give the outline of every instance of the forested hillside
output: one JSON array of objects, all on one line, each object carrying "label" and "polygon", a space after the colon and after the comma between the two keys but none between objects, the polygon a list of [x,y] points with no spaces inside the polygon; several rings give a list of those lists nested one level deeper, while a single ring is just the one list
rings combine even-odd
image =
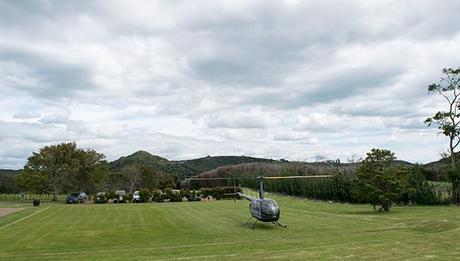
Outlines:
[{"label": "forested hillside", "polygon": [[170,161],[161,157],[153,155],[145,151],[138,151],[128,156],[122,157],[109,163],[112,171],[114,172],[119,171],[124,167],[129,165],[138,164],[152,167],[155,171],[180,177],[191,176],[223,166],[254,162],[277,162],[277,161],[269,159],[258,158],[242,156],[216,156],[214,157],[210,156],[196,159],[179,161]]},{"label": "forested hillside", "polygon": [[[440,159],[440,160],[429,163],[423,165],[424,173],[427,178],[428,179],[434,181],[449,181],[449,171],[451,168],[451,158],[452,157],[448,156]],[[455,153],[455,158],[458,163],[460,160],[460,153]]]},{"label": "forested hillside", "polygon": [[14,193],[18,192],[19,188],[18,190],[16,183],[16,179],[18,175],[20,172],[20,170],[10,170],[0,169],[0,193]]}]

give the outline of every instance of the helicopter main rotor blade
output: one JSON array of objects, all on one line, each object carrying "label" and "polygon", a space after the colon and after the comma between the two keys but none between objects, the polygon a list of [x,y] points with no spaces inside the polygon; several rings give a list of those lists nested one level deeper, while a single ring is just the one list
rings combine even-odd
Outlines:
[{"label": "helicopter main rotor blade", "polygon": [[[271,179],[298,179],[319,178],[330,178],[334,176],[332,175],[309,175],[307,176],[272,176],[252,177],[238,177],[238,179],[246,180],[250,180],[262,178],[266,180]],[[191,177],[184,179],[187,180],[192,180],[203,181],[210,180],[208,181],[215,180],[234,180],[234,178],[230,177]]]},{"label": "helicopter main rotor blade", "polygon": [[227,180],[231,178],[207,178],[193,177],[191,178],[186,178],[186,180]]},{"label": "helicopter main rotor blade", "polygon": [[332,175],[311,175],[309,176],[266,176],[262,178],[265,179],[295,179],[312,178],[330,178],[334,176]]},{"label": "helicopter main rotor blade", "polygon": [[[187,180],[228,180],[233,179],[235,178],[229,177],[191,177],[189,178],[184,179]],[[254,179],[257,177],[243,177],[241,178],[237,178],[240,179]]]}]

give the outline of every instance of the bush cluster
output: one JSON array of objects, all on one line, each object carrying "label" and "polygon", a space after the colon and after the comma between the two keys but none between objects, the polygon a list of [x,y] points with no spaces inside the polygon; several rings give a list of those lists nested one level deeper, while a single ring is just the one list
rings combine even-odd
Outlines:
[{"label": "bush cluster", "polygon": [[140,199],[139,200],[141,203],[150,202],[151,198],[151,192],[147,189],[142,189],[139,191],[139,195]]},{"label": "bush cluster", "polygon": [[[331,178],[294,179],[264,180],[264,187],[267,192],[268,191],[308,198],[312,198],[322,200],[330,200],[344,202],[356,202],[356,200],[352,194],[353,185],[356,177],[348,174],[338,173]],[[246,180],[241,181],[242,185],[255,189],[259,188],[258,179]]]},{"label": "bush cluster", "polygon": [[[239,192],[243,191],[239,188],[229,187],[216,187],[212,188],[204,188],[201,190],[193,190],[181,189],[180,191],[167,188],[163,190],[155,190],[151,191],[147,189],[141,189],[139,194],[140,196],[140,202],[181,202],[184,198],[188,201],[200,201],[204,198],[211,197],[217,200],[227,199],[231,199],[237,197],[234,192]],[[114,192],[107,193],[108,198],[117,198]],[[130,195],[132,200],[132,195],[133,194],[129,193],[126,198],[130,202]]]},{"label": "bush cluster", "polygon": [[224,187],[218,187],[206,188],[202,188],[201,191],[203,198],[212,197],[212,198],[217,200],[228,199],[233,199],[238,196],[235,194],[238,192],[242,192],[241,188],[237,187],[233,187],[228,186]]}]

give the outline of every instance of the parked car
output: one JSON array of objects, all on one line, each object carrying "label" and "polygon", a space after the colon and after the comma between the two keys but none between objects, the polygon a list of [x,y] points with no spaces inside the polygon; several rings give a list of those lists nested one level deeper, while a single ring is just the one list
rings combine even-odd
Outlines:
[{"label": "parked car", "polygon": [[140,192],[138,191],[134,191],[132,201],[134,203],[139,203],[140,201]]},{"label": "parked car", "polygon": [[98,192],[95,197],[94,199],[94,203],[106,203],[108,202],[108,198],[105,192]]},{"label": "parked car", "polygon": [[115,192],[116,197],[114,198],[113,203],[125,203],[126,201],[126,191],[124,190],[119,190]]},{"label": "parked car", "polygon": [[86,200],[87,200],[87,194],[84,192],[79,192],[82,197]]},{"label": "parked car", "polygon": [[86,194],[83,192],[76,192],[69,195],[68,196],[66,202],[70,204],[80,203],[84,203],[85,201]]}]

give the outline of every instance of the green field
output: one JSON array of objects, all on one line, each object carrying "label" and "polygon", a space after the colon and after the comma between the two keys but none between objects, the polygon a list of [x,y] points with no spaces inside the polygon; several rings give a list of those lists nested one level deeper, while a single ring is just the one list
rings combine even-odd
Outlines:
[{"label": "green field", "polygon": [[[460,208],[444,206],[397,207],[385,214],[373,212],[371,206],[317,202],[274,195],[281,207],[281,222],[289,224],[287,229],[268,224],[258,224],[254,231],[242,225],[249,216],[247,202],[219,201],[106,205],[70,205],[45,203],[38,208],[28,207],[21,211],[0,218],[0,260],[107,260],[202,259],[236,260],[289,259],[305,260],[332,259],[376,259],[451,260],[460,258]],[[25,205],[9,203],[0,203],[0,207],[24,207]]]}]

